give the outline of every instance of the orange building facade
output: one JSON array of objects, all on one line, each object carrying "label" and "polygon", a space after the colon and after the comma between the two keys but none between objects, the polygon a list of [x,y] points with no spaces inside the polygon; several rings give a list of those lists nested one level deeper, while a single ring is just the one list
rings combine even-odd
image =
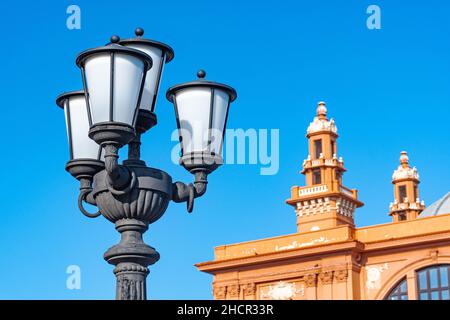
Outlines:
[{"label": "orange building facade", "polygon": [[214,260],[197,264],[199,270],[213,275],[213,299],[249,300],[253,299],[298,300],[345,300],[376,299],[413,300],[417,299],[450,300],[450,193],[427,208],[419,196],[419,175],[417,169],[411,167],[406,152],[401,153],[399,166],[393,173],[394,201],[390,204],[389,213],[393,223],[357,228],[354,223],[355,210],[364,204],[359,200],[357,190],[343,186],[343,176],[346,171],[343,159],[338,157],[337,128],[333,119],[328,120],[326,104],[321,101],[317,108],[317,115],[307,129],[309,155],[303,163],[302,173],[306,178],[306,187],[295,186],[291,188],[291,197],[285,202],[293,208],[297,217],[297,233],[247,242],[216,247]]}]

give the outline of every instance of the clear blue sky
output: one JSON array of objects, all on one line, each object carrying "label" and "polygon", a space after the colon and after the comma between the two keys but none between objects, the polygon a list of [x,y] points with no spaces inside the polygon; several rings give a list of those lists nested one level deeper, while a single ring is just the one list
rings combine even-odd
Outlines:
[{"label": "clear blue sky", "polygon": [[[211,276],[197,272],[194,263],[213,259],[213,246],[296,232],[294,209],[285,204],[292,185],[302,185],[305,179],[298,173],[307,154],[305,131],[314,114],[317,102],[324,99],[339,128],[339,155],[343,156],[348,170],[343,180],[346,186],[358,189],[365,206],[356,212],[358,226],[389,222],[388,205],[393,200],[391,176],[397,165],[400,151],[408,150],[412,164],[417,166],[421,177],[420,195],[429,204],[449,191],[450,45],[449,3],[445,1],[383,1],[379,0],[265,1],[78,1],[69,1],[25,1],[0,4],[2,39],[1,59],[2,123],[0,130],[3,142],[0,170],[1,219],[0,230],[0,298],[53,299],[109,299],[114,297],[115,282],[111,267],[102,258],[104,251],[117,242],[119,237],[112,224],[102,218],[91,220],[81,215],[76,208],[78,184],[64,169],[68,153],[63,113],[53,102],[60,92],[81,89],[80,71],[75,65],[75,56],[84,49],[104,44],[113,33],[128,38],[136,26],[143,26],[147,37],[169,43],[175,49],[175,59],[166,67],[161,87],[163,93],[170,85],[192,79],[199,67],[206,69],[208,78],[229,84],[236,88],[239,96],[230,112],[228,128],[280,129],[280,171],[274,176],[261,176],[259,165],[231,165],[223,167],[211,176],[208,193],[197,201],[193,215],[186,214],[185,204],[171,204],[163,218],[151,226],[144,239],[161,253],[161,260],[152,267],[148,280],[149,297],[155,299],[211,299]],[[170,161],[171,142],[170,135],[176,124],[172,105],[160,94],[157,106],[159,125],[143,137],[143,156],[149,165],[166,170],[176,179],[189,181],[192,176]],[[81,290],[66,290],[66,267],[73,264],[81,266]],[[378,4],[382,11],[382,30],[368,30],[366,9],[371,4]],[[71,3],[81,7],[81,30],[67,30],[66,9]]]}]

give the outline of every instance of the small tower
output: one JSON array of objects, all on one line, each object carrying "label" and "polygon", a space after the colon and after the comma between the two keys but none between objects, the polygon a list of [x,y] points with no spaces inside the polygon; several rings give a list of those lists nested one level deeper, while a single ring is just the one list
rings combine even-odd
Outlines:
[{"label": "small tower", "polygon": [[298,232],[307,232],[330,228],[345,224],[354,226],[353,216],[355,208],[364,206],[357,198],[357,190],[344,187],[342,183],[342,176],[345,171],[343,159],[337,157],[337,128],[333,119],[327,120],[327,109],[324,102],[319,102],[317,109],[317,115],[307,128],[307,135],[309,147],[309,155],[303,163],[303,168],[301,172],[306,178],[306,187],[293,186],[291,190],[291,198],[285,202],[294,207],[296,212]]},{"label": "small tower", "polygon": [[418,184],[420,183],[418,173],[416,167],[411,168],[409,164],[409,158],[406,151],[402,151],[400,158],[400,166],[394,172],[392,178],[392,182],[394,186],[394,203],[390,204],[389,216],[390,214],[394,222],[416,219],[419,214],[425,207],[424,201],[420,201],[419,196]]}]

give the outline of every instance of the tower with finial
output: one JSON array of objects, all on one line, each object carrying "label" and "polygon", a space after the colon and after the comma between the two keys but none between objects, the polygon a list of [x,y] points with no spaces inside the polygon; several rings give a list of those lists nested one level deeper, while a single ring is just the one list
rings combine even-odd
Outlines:
[{"label": "tower with finial", "polygon": [[297,226],[298,232],[307,232],[336,227],[343,224],[354,226],[354,210],[364,204],[357,199],[357,190],[344,187],[342,181],[342,176],[345,171],[343,158],[337,156],[337,128],[333,119],[328,120],[326,104],[320,101],[316,110],[317,115],[308,127],[306,136],[308,140],[309,152],[307,159],[303,163],[303,168],[301,172],[306,177],[306,187],[293,186],[291,190],[291,198],[285,202],[294,207],[297,215]]},{"label": "tower with finial", "polygon": [[416,167],[411,168],[409,164],[409,158],[406,151],[402,151],[400,158],[400,165],[394,172],[392,178],[392,182],[394,186],[394,202],[390,204],[389,214],[392,218],[394,222],[417,219],[416,218],[425,207],[424,201],[419,200],[419,195],[418,184],[420,183],[419,179],[419,175]]}]

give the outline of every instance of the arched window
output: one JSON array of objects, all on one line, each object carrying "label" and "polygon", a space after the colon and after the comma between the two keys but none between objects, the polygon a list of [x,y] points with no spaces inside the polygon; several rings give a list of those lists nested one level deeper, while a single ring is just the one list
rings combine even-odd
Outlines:
[{"label": "arched window", "polygon": [[391,291],[387,297],[386,296],[385,300],[408,300],[408,298],[407,283],[406,278],[403,278]]},{"label": "arched window", "polygon": [[416,272],[417,277],[418,297],[419,300],[450,300],[450,289],[449,285],[450,271],[450,265],[448,264],[446,265],[437,265],[425,268],[420,270]]}]

